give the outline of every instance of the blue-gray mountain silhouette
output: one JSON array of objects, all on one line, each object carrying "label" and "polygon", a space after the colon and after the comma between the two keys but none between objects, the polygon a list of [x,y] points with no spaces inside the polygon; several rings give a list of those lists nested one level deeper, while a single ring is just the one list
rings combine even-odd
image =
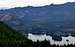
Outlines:
[{"label": "blue-gray mountain silhouette", "polygon": [[[57,35],[58,36],[69,36],[67,35],[71,33],[72,36],[75,36],[75,2],[70,3],[72,2],[68,2],[68,3],[57,5],[53,4],[41,7],[34,7],[30,6],[26,7],[18,7],[4,10],[0,10],[0,16],[1,20],[6,22],[7,23],[12,27],[18,31],[19,32],[24,33],[22,34],[26,33],[25,34],[29,33],[38,34],[45,34],[53,36]],[[7,15],[9,16],[6,16]],[[4,17],[5,16],[7,17]]]}]

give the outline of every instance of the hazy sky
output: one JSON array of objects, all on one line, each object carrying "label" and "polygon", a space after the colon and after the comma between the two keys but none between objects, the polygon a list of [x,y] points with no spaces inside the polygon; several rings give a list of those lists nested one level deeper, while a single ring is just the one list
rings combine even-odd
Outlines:
[{"label": "hazy sky", "polygon": [[11,8],[16,7],[20,7],[29,6],[27,5],[32,6],[41,6],[48,5],[52,3],[56,4],[60,4],[68,2],[74,2],[75,0],[0,0],[0,8],[8,8],[6,7]]}]

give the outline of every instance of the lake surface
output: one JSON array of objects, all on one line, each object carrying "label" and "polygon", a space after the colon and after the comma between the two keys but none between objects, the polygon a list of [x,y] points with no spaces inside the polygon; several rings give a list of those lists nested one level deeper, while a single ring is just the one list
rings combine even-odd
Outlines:
[{"label": "lake surface", "polygon": [[[36,35],[29,33],[28,35],[28,39],[32,40],[33,41],[38,41],[36,40],[42,41],[46,39],[46,40],[50,41],[51,46],[52,44],[59,45],[64,45],[65,44],[66,45],[71,44],[75,44],[75,37],[70,36],[66,37],[62,37],[62,40],[61,41],[57,41],[53,40],[51,36],[49,35],[43,34],[45,35]],[[67,42],[67,40],[68,40],[68,41]]]}]

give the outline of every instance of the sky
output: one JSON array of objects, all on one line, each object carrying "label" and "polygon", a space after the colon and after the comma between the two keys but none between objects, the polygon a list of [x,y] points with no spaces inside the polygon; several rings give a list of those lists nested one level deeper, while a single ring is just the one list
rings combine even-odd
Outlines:
[{"label": "sky", "polygon": [[0,0],[0,8],[4,9],[7,8],[22,7],[31,6],[42,6],[49,5],[53,3],[54,4],[62,4],[68,2],[75,2],[75,0]]}]

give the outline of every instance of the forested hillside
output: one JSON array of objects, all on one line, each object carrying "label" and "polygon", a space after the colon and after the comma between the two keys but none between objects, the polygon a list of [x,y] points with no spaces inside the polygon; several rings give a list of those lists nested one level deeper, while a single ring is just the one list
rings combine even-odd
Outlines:
[{"label": "forested hillside", "polygon": [[[31,41],[29,40],[25,37],[18,33],[13,29],[6,24],[2,22],[0,22],[0,47],[17,47],[26,46],[24,47],[28,46]],[[29,42],[29,43],[28,44],[28,42]]]},{"label": "forested hillside", "polygon": [[28,39],[24,36],[17,32],[13,29],[3,22],[0,22],[0,47],[43,47],[44,46],[49,47],[50,43],[47,41],[46,40],[41,42],[37,41],[38,42],[32,42],[32,41]]}]

